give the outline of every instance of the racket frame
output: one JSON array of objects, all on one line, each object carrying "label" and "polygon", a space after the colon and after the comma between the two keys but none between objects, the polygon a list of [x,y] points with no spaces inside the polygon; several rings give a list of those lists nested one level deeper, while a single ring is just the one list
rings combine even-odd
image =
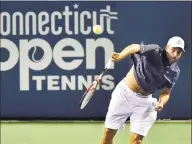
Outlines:
[{"label": "racket frame", "polygon": [[[96,90],[97,87],[101,82],[102,77],[104,74],[108,69],[111,65],[112,64],[112,60],[109,60],[107,64],[106,63],[105,67],[101,73],[92,83],[86,90],[82,96],[79,104],[80,109],[84,109],[87,105],[94,94]],[[87,93],[88,93],[90,89],[93,85],[94,82],[98,82],[97,83],[95,87],[94,89],[93,87],[94,90],[87,101],[85,105],[83,107],[82,105]]]}]

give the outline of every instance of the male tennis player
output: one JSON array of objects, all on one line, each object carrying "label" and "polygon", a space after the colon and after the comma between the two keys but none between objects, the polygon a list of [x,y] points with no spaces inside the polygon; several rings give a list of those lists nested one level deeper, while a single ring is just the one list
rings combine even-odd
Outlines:
[{"label": "male tennis player", "polygon": [[[113,91],[112,96],[106,117],[105,124],[105,129],[101,144],[113,144],[113,138],[118,130],[124,127],[125,122],[128,117],[130,117],[130,128],[131,132],[130,139],[130,144],[141,144],[143,137],[145,137],[153,124],[156,120],[157,116],[157,111],[161,111],[169,99],[171,91],[177,80],[181,69],[178,68],[177,62],[181,56],[184,49],[184,40],[177,36],[170,38],[164,50],[161,49],[158,45],[154,44],[147,45],[141,44],[132,44],[127,47],[120,53],[112,53],[112,61],[117,62],[130,55],[133,62],[133,66],[128,73],[125,78],[121,81],[119,83]],[[156,98],[152,98],[152,94],[159,89],[161,89],[161,94],[159,98],[158,103]]]}]

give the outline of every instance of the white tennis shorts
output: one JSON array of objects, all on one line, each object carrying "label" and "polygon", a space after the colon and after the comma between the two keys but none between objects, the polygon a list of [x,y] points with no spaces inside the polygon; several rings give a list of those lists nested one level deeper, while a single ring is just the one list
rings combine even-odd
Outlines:
[{"label": "white tennis shorts", "polygon": [[129,116],[130,118],[130,130],[132,133],[136,133],[142,135],[142,136],[146,136],[149,130],[153,124],[156,120],[157,117],[157,113],[154,109],[157,103],[157,99],[156,98],[152,98],[152,95],[146,96],[134,92],[129,89],[124,80],[122,80],[116,87],[113,92],[106,117],[105,123],[105,127],[107,128],[114,129],[123,129],[126,121]]}]

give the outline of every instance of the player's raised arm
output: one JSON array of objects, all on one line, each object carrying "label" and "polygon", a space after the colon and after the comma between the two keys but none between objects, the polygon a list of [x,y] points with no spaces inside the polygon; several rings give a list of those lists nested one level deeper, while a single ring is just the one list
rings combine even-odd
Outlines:
[{"label": "player's raised arm", "polygon": [[117,62],[123,59],[128,56],[137,52],[140,51],[140,45],[138,44],[132,44],[130,45],[125,48],[119,53],[113,52],[112,57],[112,61]]}]

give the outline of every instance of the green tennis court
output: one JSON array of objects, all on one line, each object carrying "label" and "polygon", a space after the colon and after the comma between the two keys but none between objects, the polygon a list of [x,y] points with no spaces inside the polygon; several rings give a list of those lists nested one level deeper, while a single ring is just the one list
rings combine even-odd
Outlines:
[{"label": "green tennis court", "polygon": [[[104,125],[103,122],[97,122],[86,122],[1,122],[1,144],[99,144],[103,133],[103,129]],[[191,121],[173,121],[173,122],[170,121],[166,122],[156,122],[146,138],[144,140],[144,144],[191,144]],[[124,130],[118,132],[115,138],[115,144],[128,144],[129,138],[128,140],[129,130],[129,126],[128,121]]]}]

